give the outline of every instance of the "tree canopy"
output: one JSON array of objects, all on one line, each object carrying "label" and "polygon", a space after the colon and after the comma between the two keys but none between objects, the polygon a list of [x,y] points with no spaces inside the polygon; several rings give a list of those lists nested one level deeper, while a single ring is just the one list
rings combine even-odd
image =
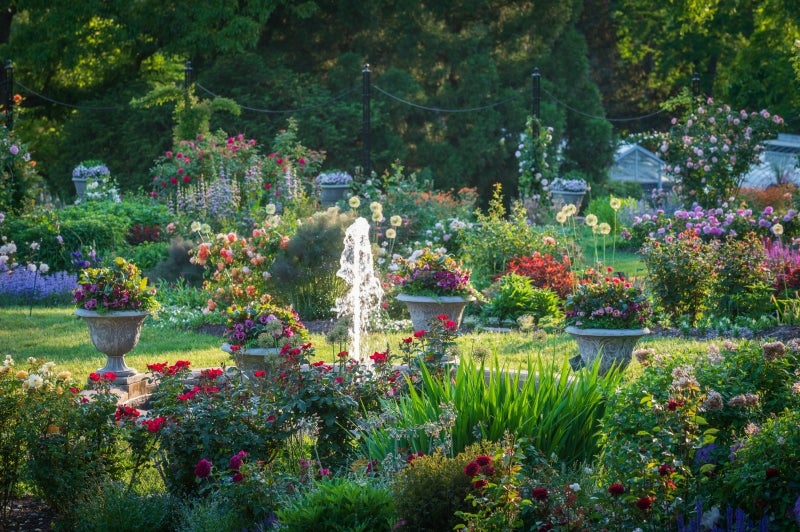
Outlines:
[{"label": "tree canopy", "polygon": [[664,4],[650,0],[454,0],[449,2],[284,0],[205,1],[175,0],[122,2],[50,0],[13,0],[0,17],[0,57],[13,60],[16,91],[22,94],[24,117],[16,126],[29,143],[52,190],[63,198],[71,194],[70,171],[81,159],[102,159],[111,167],[123,189],[147,188],[152,161],[170,146],[175,129],[175,104],[137,106],[145,97],[183,91],[185,61],[191,61],[194,98],[209,105],[216,101],[242,113],[210,113],[208,128],[249,135],[265,144],[294,117],[302,144],[327,151],[326,167],[354,170],[362,164],[362,71],[368,63],[371,79],[371,166],[380,173],[398,159],[407,168],[431,177],[439,188],[476,186],[487,195],[494,182],[515,194],[518,169],[514,151],[531,109],[531,73],[538,66],[542,74],[541,123],[552,127],[563,148],[563,170],[579,170],[596,183],[603,180],[612,155],[614,131],[657,125],[664,117],[638,123],[608,121],[616,117],[645,115],[689,83],[693,70],[700,72],[704,92],[718,94],[735,107],[770,108],[791,122],[798,119],[797,70],[798,13],[790,9],[791,0],[722,0],[712,3],[688,0]]}]

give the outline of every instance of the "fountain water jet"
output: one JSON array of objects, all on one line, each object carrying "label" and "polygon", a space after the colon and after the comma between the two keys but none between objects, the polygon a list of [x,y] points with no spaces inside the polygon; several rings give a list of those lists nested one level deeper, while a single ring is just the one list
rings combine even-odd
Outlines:
[{"label": "fountain water jet", "polygon": [[350,354],[353,359],[361,361],[361,337],[365,332],[370,315],[378,309],[384,293],[379,280],[374,273],[372,249],[369,239],[369,224],[365,218],[360,217],[346,230],[343,250],[340,261],[340,268],[336,275],[345,280],[351,288],[343,297],[337,299],[335,309],[339,318],[350,317],[349,333],[352,344]]}]

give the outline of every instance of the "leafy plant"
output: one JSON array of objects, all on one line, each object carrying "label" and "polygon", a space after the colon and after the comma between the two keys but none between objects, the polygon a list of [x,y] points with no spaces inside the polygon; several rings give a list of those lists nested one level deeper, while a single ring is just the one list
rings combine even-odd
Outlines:
[{"label": "leafy plant", "polygon": [[565,305],[566,324],[580,328],[619,329],[635,329],[645,327],[649,322],[652,312],[649,300],[642,287],[618,277],[612,277],[613,269],[608,267],[605,275],[592,269],[588,270],[585,278],[580,280],[574,292],[568,295]]},{"label": "leafy plant", "polygon": [[80,272],[78,280],[78,286],[73,293],[74,301],[78,308],[100,312],[127,310],[157,311],[160,305],[155,297],[156,291],[155,287],[149,286],[147,277],[142,277],[139,267],[118,256],[110,266],[97,268],[88,268]]},{"label": "leafy plant", "polygon": [[531,278],[514,273],[508,273],[500,278],[488,291],[489,303],[483,309],[484,315],[499,318],[501,322],[505,320],[515,320],[521,316],[526,315],[532,316],[536,324],[540,319],[548,317],[556,318],[561,313],[559,296],[550,289],[534,287]]},{"label": "leafy plant", "polygon": [[564,256],[560,263],[549,254],[536,251],[530,256],[515,257],[508,261],[508,265],[505,274],[512,273],[529,277],[536,287],[551,289],[561,298],[565,298],[572,290],[574,282],[574,276],[570,269],[571,264],[568,256]]},{"label": "leafy plant", "polygon": [[309,487],[298,496],[292,498],[291,502],[276,513],[281,527],[287,527],[291,530],[312,532],[318,530],[343,531],[387,531],[392,529],[394,522],[394,501],[390,490],[372,481],[340,478],[320,480]]},{"label": "leafy plant", "polygon": [[648,271],[647,282],[659,309],[674,320],[685,319],[692,325],[708,310],[708,299],[715,281],[715,274],[712,248],[701,240],[694,230],[687,230],[674,237],[669,237],[662,242],[654,239],[649,239],[641,251]]},{"label": "leafy plant", "polygon": [[443,252],[427,248],[416,250],[407,258],[396,256],[390,268],[392,281],[404,293],[412,295],[420,295],[437,297],[442,296],[457,296],[472,297],[474,290],[470,283],[470,271],[464,268],[459,261]]},{"label": "leafy plant", "polygon": [[463,473],[465,468],[478,455],[493,455],[497,446],[490,443],[480,443],[468,447],[453,457],[443,454],[439,451],[426,455],[415,454],[409,458],[408,464],[393,478],[391,485],[395,500],[396,512],[400,520],[398,524],[400,529],[431,531],[452,530],[459,522],[458,511],[469,511],[471,504],[465,499],[473,491],[472,478]]},{"label": "leafy plant", "polygon": [[486,289],[498,276],[504,272],[509,261],[515,257],[530,256],[536,251],[556,256],[564,255],[565,249],[558,242],[552,229],[538,229],[528,223],[528,216],[525,209],[521,203],[514,203],[510,214],[506,218],[506,210],[503,204],[501,185],[496,185],[486,213],[476,212],[477,223],[471,228],[461,232],[460,237],[463,261],[472,271],[472,280],[477,290]]},{"label": "leafy plant", "polygon": [[355,221],[351,214],[332,209],[322,212],[318,212],[309,218],[305,219],[288,241],[276,253],[274,261],[270,269],[272,276],[270,285],[274,294],[293,306],[304,319],[318,319],[331,317],[337,298],[341,296],[346,288],[344,281],[337,276],[344,244],[345,231]]},{"label": "leafy plant", "polygon": [[495,360],[490,370],[482,365],[477,366],[468,359],[460,363],[454,380],[435,378],[423,367],[419,387],[410,387],[408,395],[391,401],[383,400],[383,411],[390,413],[359,431],[363,441],[364,454],[379,461],[399,449],[428,453],[439,446],[456,454],[479,439],[501,441],[506,433],[525,438],[547,455],[554,453],[567,463],[589,459],[597,448],[596,432],[598,420],[602,416],[606,390],[612,389],[621,377],[613,372],[603,377],[598,375],[599,364],[573,375],[566,357],[560,366],[550,366],[540,360],[529,360],[524,372],[506,370]]}]

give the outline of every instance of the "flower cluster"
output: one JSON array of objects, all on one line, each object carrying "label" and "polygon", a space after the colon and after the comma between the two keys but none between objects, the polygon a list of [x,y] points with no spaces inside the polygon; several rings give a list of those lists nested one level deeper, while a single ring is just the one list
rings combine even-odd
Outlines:
[{"label": "flower cluster", "polygon": [[256,306],[250,306],[242,308],[234,306],[228,309],[228,326],[226,330],[226,337],[231,346],[245,347],[249,346],[266,347],[281,347],[288,343],[293,345],[304,342],[307,338],[307,332],[298,315],[291,307],[282,307],[271,302],[266,302]]},{"label": "flower cluster", "polygon": [[[33,159],[26,143],[22,142],[17,133],[4,125],[0,124],[0,211],[17,212],[21,210],[42,191],[42,179],[39,175],[36,168],[36,161]],[[15,95],[15,100],[21,99],[19,95]]]},{"label": "flower cluster", "polygon": [[619,329],[634,328],[641,328],[647,325],[652,314],[650,302],[642,288],[619,277],[611,277],[613,269],[608,267],[606,277],[592,269],[588,270],[585,278],[579,282],[575,291],[567,297],[565,305],[565,315],[567,325],[583,328]]},{"label": "flower cluster", "polygon": [[352,175],[347,172],[337,170],[337,171],[326,172],[319,174],[315,180],[318,185],[347,185],[351,183],[353,179]]},{"label": "flower cluster", "polygon": [[440,250],[432,250],[428,248],[414,251],[408,258],[395,256],[389,268],[392,281],[406,294],[434,296],[472,296],[474,291],[470,283],[470,271],[463,268],[460,262]]},{"label": "flower cluster", "polygon": [[800,218],[796,209],[789,209],[781,214],[769,205],[757,213],[751,209],[742,207],[733,209],[726,203],[719,207],[706,209],[698,205],[691,209],[674,211],[672,217],[668,217],[663,211],[658,211],[654,214],[647,214],[633,217],[632,229],[639,233],[645,233],[652,238],[659,240],[665,240],[675,233],[688,229],[692,230],[704,240],[721,239],[727,236],[740,237],[752,231],[765,238],[791,237],[800,234]]},{"label": "flower cluster", "polygon": [[735,112],[727,105],[716,105],[710,98],[680,120],[672,118],[673,126],[668,136],[660,146],[659,153],[667,163],[665,169],[668,175],[679,183],[678,191],[687,204],[696,202],[705,207],[720,205],[737,191],[741,178],[753,163],[757,163],[760,152],[764,150],[761,142],[775,135],[779,126],[783,124],[783,119],[764,110],[757,113],[743,110]]},{"label": "flower cluster", "polygon": [[78,286],[73,292],[73,302],[81,309],[101,312],[130,310],[143,311],[157,311],[160,306],[156,298],[156,288],[148,285],[148,279],[142,276],[139,268],[134,264],[118,256],[109,267],[88,268],[81,271],[78,278]]},{"label": "flower cluster", "polygon": [[585,192],[590,188],[587,182],[581,178],[567,178],[557,177],[550,182],[548,188],[551,191],[578,192]]}]

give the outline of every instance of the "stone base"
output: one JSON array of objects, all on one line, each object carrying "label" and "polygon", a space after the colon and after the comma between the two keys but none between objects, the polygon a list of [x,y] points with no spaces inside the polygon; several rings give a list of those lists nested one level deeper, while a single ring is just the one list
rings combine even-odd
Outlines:
[{"label": "stone base", "polygon": [[[138,373],[131,376],[119,377],[112,382],[111,391],[119,397],[119,403],[125,403],[138,397],[146,395],[150,393],[151,389],[147,375],[142,373]],[[87,381],[91,387],[94,383],[91,381]]]}]

